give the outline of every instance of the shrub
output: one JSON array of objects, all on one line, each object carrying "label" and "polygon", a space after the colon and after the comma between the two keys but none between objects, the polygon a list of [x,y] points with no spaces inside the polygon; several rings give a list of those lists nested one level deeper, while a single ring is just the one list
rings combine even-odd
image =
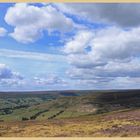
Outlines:
[{"label": "shrub", "polygon": [[27,118],[27,117],[22,117],[22,121],[30,120]]}]

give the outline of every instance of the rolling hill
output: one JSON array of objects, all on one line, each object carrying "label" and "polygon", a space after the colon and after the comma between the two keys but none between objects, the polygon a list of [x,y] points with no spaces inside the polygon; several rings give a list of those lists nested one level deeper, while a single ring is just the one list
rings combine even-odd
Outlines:
[{"label": "rolling hill", "polygon": [[[0,127],[3,129],[0,132],[0,136],[136,136],[140,136],[140,125],[139,121],[140,115],[140,90],[112,90],[100,91],[96,90],[80,91],[76,91],[63,91],[23,92],[0,92]],[[34,130],[33,133],[25,133],[31,129],[35,129],[36,126],[40,126],[37,134]],[[57,132],[51,132],[47,127],[51,127],[56,129]],[[16,130],[14,129],[16,126]],[[129,130],[132,129],[132,131]]]}]

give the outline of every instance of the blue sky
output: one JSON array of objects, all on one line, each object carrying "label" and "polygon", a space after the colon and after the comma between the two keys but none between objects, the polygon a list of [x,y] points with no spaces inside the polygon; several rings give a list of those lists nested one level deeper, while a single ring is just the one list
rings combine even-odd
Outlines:
[{"label": "blue sky", "polygon": [[140,17],[140,4],[109,4],[79,3],[75,4],[71,3],[67,4],[61,3],[40,3],[33,4],[21,3],[17,4],[13,3],[1,3],[0,6],[0,79],[0,91],[21,90],[56,90],[79,89],[115,89],[136,88],[140,88],[140,43],[140,21],[138,20]]}]

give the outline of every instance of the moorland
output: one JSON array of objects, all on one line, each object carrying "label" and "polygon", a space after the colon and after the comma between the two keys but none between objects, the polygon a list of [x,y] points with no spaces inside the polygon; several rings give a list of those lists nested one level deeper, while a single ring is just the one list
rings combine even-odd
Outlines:
[{"label": "moorland", "polygon": [[45,91],[23,92],[0,92],[0,136],[3,137],[14,137],[18,136],[23,137],[29,136],[28,137],[34,136],[39,137],[75,137],[73,136],[79,137],[83,136],[84,137],[88,136],[93,137],[110,136],[108,137],[117,136],[125,137],[134,136],[140,136],[140,90],[78,90],[71,90],[67,91]]}]

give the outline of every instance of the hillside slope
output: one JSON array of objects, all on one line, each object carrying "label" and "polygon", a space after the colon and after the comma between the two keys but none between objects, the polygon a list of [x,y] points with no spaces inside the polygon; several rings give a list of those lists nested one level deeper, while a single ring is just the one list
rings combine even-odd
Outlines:
[{"label": "hillside slope", "polygon": [[0,130],[1,128],[0,135],[3,136],[140,136],[140,90],[122,90],[120,91],[65,91],[45,93],[45,92],[37,94],[38,93],[22,94],[17,93],[13,94],[9,93],[3,94],[5,93],[0,94]]}]

